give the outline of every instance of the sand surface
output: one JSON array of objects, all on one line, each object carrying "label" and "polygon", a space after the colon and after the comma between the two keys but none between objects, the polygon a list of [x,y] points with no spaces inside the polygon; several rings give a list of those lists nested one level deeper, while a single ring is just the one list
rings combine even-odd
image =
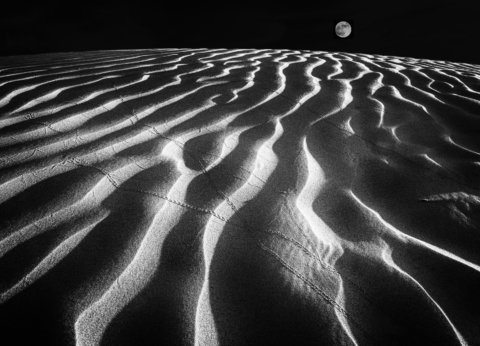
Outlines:
[{"label": "sand surface", "polygon": [[480,65],[377,55],[286,50],[164,49],[156,50],[104,51],[0,58],[0,345],[480,345]]}]

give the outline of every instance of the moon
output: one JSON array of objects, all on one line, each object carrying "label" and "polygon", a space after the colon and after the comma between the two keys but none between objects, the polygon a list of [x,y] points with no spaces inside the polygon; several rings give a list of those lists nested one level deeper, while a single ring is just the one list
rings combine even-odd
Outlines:
[{"label": "moon", "polygon": [[347,37],[351,34],[352,30],[352,29],[351,25],[348,22],[344,21],[340,21],[342,22],[338,22],[335,27],[335,31],[338,37],[345,38]]}]

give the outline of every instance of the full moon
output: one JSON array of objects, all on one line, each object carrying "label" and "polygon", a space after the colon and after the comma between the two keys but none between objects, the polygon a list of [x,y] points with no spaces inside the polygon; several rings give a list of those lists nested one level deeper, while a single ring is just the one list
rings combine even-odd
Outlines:
[{"label": "full moon", "polygon": [[348,22],[344,21],[340,21],[342,22],[338,22],[335,27],[335,31],[338,37],[345,38],[348,37],[351,33],[352,29],[351,25]]}]

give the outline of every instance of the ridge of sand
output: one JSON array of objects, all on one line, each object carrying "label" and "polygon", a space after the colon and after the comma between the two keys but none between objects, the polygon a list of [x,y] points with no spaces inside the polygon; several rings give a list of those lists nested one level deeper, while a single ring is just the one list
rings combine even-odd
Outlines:
[{"label": "ridge of sand", "polygon": [[314,345],[480,345],[480,118],[480,65],[380,55],[273,49],[151,49],[66,53],[0,58],[0,322],[3,340],[14,340],[17,345],[37,343],[55,345]]}]

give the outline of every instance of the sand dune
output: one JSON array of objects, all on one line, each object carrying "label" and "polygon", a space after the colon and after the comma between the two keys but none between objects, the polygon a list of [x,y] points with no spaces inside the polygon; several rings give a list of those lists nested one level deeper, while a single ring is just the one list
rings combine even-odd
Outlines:
[{"label": "sand dune", "polygon": [[463,63],[365,54],[282,50],[227,49],[162,49],[158,50],[104,51],[0,58],[0,320],[2,339],[13,345],[407,345],[480,345],[480,66]]}]

